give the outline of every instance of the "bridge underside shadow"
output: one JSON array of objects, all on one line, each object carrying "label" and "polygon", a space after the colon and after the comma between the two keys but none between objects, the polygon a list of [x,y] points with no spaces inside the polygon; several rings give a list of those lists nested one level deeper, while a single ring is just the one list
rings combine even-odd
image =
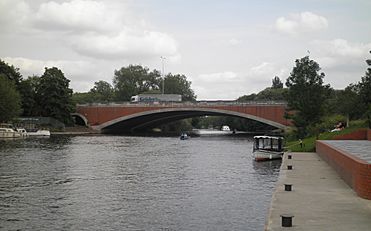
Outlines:
[{"label": "bridge underside shadow", "polygon": [[160,125],[166,124],[172,122],[188,118],[207,116],[229,116],[253,120],[261,122],[284,130],[286,126],[276,122],[251,115],[235,112],[222,110],[210,109],[207,110],[203,109],[198,110],[190,109],[163,109],[161,110],[141,113],[129,116],[125,116],[106,123],[96,127],[98,129],[103,133],[117,134],[142,132],[149,129],[158,127]]}]

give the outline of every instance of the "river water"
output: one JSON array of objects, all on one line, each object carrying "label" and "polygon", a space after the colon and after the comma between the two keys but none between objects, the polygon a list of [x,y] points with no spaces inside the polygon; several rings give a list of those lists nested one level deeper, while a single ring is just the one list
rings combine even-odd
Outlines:
[{"label": "river water", "polygon": [[0,141],[0,230],[152,230],[165,231],[198,230],[263,230],[270,203],[272,193],[279,174],[280,161],[256,163],[251,158],[252,142],[251,138],[221,137],[200,137],[182,141],[177,138],[113,136],[54,136],[50,138]]}]

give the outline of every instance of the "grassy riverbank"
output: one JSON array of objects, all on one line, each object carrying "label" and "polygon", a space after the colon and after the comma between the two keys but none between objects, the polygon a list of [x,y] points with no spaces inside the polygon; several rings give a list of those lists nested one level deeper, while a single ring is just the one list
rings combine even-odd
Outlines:
[{"label": "grassy riverbank", "polygon": [[366,123],[365,121],[355,121],[351,123],[350,122],[350,126],[340,131],[334,132],[329,132],[331,131],[321,133],[317,136],[312,136],[302,139],[302,145],[300,145],[300,141],[298,140],[288,140],[286,143],[285,148],[290,151],[295,152],[315,152],[315,141],[318,140],[330,140],[334,139],[334,137],[341,135],[349,134],[358,130],[362,128],[367,128]]}]

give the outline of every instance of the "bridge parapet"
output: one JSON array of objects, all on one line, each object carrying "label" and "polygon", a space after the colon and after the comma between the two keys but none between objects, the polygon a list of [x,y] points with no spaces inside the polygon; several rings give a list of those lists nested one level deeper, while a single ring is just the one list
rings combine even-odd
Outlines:
[{"label": "bridge parapet", "polygon": [[285,128],[291,125],[291,122],[285,118],[287,104],[284,102],[270,101],[249,103],[210,101],[206,101],[191,103],[180,103],[146,104],[142,103],[136,104],[125,103],[115,104],[101,104],[77,105],[77,112],[87,121],[90,126],[99,130],[114,126],[120,124],[123,129],[127,129],[128,126],[137,127],[147,124],[165,122],[192,117],[210,115],[218,115],[231,116],[255,120],[280,128]]}]

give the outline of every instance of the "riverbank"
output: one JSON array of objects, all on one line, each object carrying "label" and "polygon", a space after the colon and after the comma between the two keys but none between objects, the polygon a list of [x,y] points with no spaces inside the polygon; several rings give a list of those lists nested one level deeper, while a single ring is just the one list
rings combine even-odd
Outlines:
[{"label": "riverbank", "polygon": [[[265,230],[269,231],[274,230],[288,230],[282,224],[281,215],[286,215],[293,216],[291,230],[368,230],[371,226],[371,200],[362,199],[348,186],[332,168],[315,153],[289,153],[293,157],[289,160],[286,152],[282,162],[280,174],[276,189],[272,197],[271,206],[267,220]],[[285,191],[285,184],[291,185],[292,191]],[[288,165],[292,166],[292,170],[288,170]]]},{"label": "riverbank", "polygon": [[73,127],[67,127],[63,130],[65,131],[51,131],[51,135],[95,135],[100,134],[99,131],[93,129],[88,127],[80,126],[77,126]]}]

